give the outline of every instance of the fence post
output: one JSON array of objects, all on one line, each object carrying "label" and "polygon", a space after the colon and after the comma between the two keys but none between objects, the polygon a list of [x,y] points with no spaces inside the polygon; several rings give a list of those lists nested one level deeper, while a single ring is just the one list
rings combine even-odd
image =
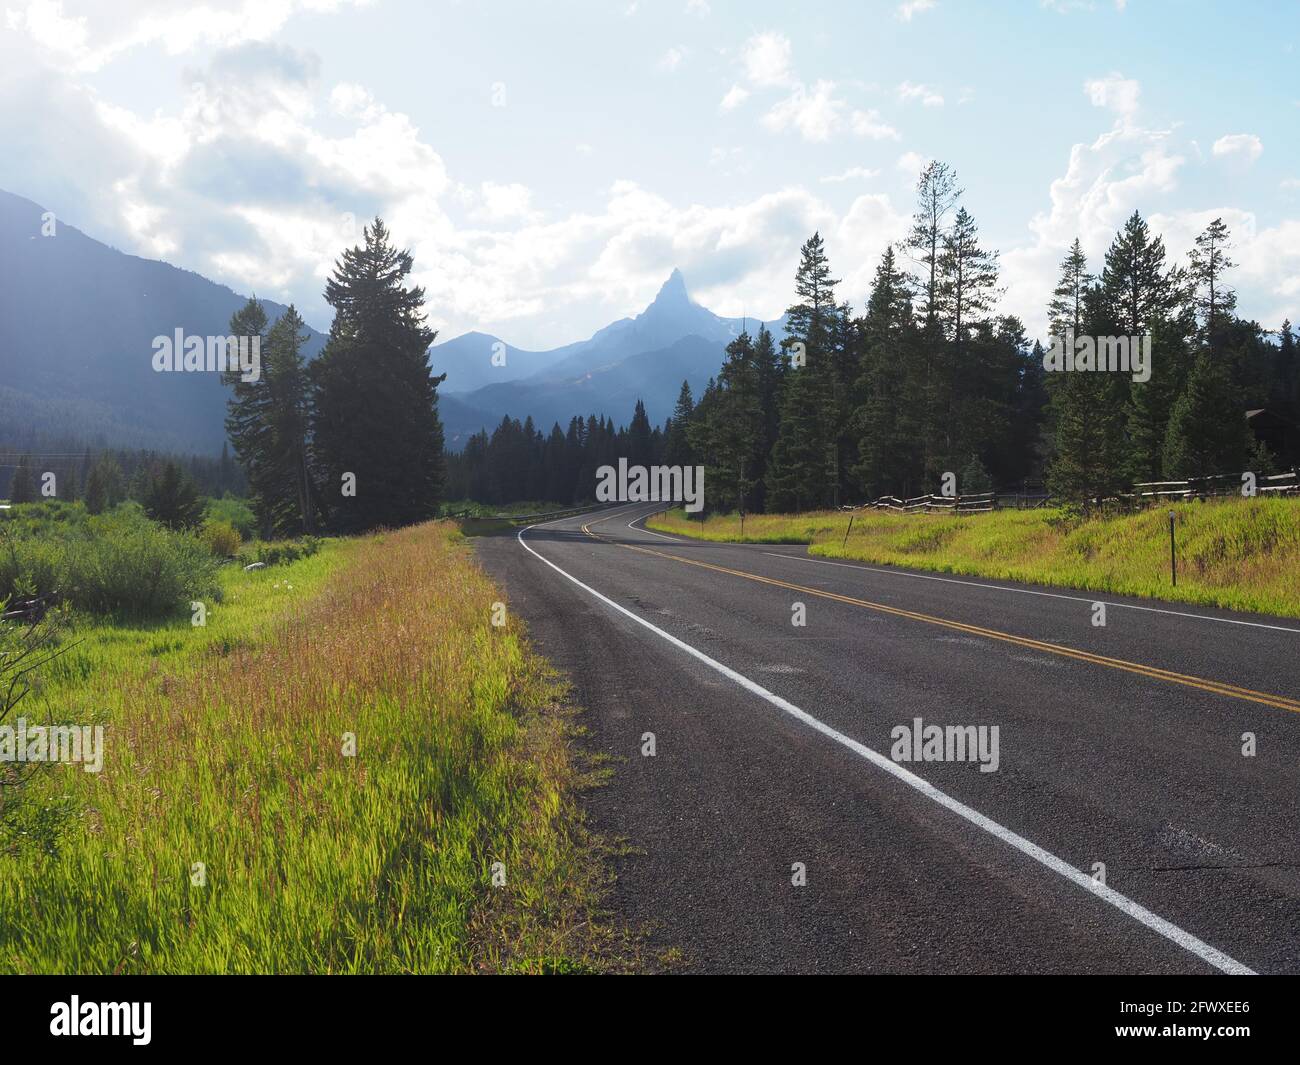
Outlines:
[{"label": "fence post", "polygon": [[851,513],[842,544],[842,550],[845,549],[847,542],[847,538],[851,529],[855,517],[855,513]]},{"label": "fence post", "polygon": [[1172,586],[1177,587],[1176,553],[1175,538],[1175,511],[1169,510],[1170,551],[1171,569]]}]

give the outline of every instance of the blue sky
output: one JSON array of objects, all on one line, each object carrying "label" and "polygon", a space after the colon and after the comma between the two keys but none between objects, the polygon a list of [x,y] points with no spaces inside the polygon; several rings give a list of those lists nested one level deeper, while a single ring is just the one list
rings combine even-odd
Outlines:
[{"label": "blue sky", "polygon": [[1240,308],[1271,326],[1300,315],[1300,6],[1291,3],[1037,2],[731,3],[695,0],[536,3],[301,0],[88,3],[0,0],[0,187],[38,201],[95,237],[275,299],[295,301],[314,326],[329,326],[320,291],[334,257],[376,211],[413,252],[441,338],[480,328],[526,348],[563,344],[644,306],[675,264],[700,302],[721,313],[775,318],[789,301],[799,242],[821,230],[846,299],[860,306],[880,250],[905,229],[918,164],[935,156],[956,168],[987,245],[1002,250],[1004,309],[1037,328],[1064,249],[1077,233],[1096,264],[1126,215],[1139,208],[1181,256],[1204,223],[1221,214],[1234,230]]}]

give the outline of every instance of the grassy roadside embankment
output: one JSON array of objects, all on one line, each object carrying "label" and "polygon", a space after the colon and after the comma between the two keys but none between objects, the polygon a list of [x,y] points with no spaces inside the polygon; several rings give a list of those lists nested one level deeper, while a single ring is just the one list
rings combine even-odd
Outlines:
[{"label": "grassy roadside embankment", "polygon": [[[1170,584],[1167,507],[1111,517],[1069,519],[1058,510],[1006,511],[959,516],[858,512],[845,543],[850,514],[838,510],[797,515],[746,515],[744,542],[810,545],[809,554],[956,574],[1061,586],[1111,594],[1147,597],[1300,618],[1300,499],[1258,499],[1175,505],[1178,576],[1177,588]],[[738,515],[715,515],[701,523],[677,509],[649,519],[647,528],[717,542],[741,542]]]},{"label": "grassy roadside embankment", "polygon": [[[192,627],[189,618],[142,625],[78,617],[69,638],[81,641],[41,671],[40,686],[8,719],[105,725],[104,769],[95,775],[76,765],[46,766],[10,796],[0,822],[0,971],[89,973],[566,971],[602,965],[611,936],[595,918],[604,878],[596,844],[585,832],[573,796],[585,780],[569,742],[572,727],[559,684],[526,645],[517,624],[491,625],[492,604],[503,597],[475,565],[455,525],[437,522],[358,540],[326,542],[314,556],[257,571],[221,569],[221,603],[210,603],[205,627]],[[355,757],[344,754],[345,735],[355,735]]]}]

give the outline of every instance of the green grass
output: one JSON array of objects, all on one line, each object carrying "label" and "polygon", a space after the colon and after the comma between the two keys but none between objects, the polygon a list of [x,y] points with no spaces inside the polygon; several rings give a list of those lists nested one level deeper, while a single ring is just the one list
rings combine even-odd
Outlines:
[{"label": "green grass", "polygon": [[[1006,511],[960,516],[867,512],[857,514],[845,544],[849,514],[837,511],[795,515],[746,516],[745,542],[810,544],[810,554],[959,574],[1062,586],[1107,593],[1157,598],[1300,618],[1300,499],[1260,498],[1175,505],[1179,567],[1177,588],[1170,583],[1167,507],[1119,516],[1075,519],[1054,510]],[[714,515],[702,524],[676,509],[647,521],[648,528],[718,542],[737,542],[741,539],[738,515]]]},{"label": "green grass", "polygon": [[[27,719],[106,724],[104,771],[94,775],[69,765],[48,766],[17,790],[0,817],[0,971],[102,973],[579,971],[611,964],[610,934],[596,917],[605,879],[597,843],[585,831],[573,796],[592,779],[572,754],[573,724],[561,688],[513,623],[493,628],[490,607],[503,596],[474,564],[462,536],[447,522],[362,539],[325,542],[313,556],[261,571],[221,570],[223,597],[198,629],[186,619],[135,626],[79,619],[68,637],[81,640],[41,673],[40,687],[21,708]],[[504,862],[505,886],[491,883],[494,862]],[[346,733],[356,735],[356,757],[342,754]]]}]

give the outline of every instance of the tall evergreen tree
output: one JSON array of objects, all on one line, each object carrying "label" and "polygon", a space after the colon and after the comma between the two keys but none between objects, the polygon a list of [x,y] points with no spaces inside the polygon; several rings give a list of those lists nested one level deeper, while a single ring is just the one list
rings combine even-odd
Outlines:
[{"label": "tall evergreen tree", "polygon": [[[396,250],[382,221],[378,218],[364,230],[364,244],[344,252],[327,284],[325,298],[336,311],[327,344],[312,368],[316,386],[316,405],[313,428],[321,481],[335,528],[351,530],[400,525],[433,517],[437,512],[444,481],[443,432],[437,409],[437,386],[446,376],[432,376],[427,351],[437,334],[424,323],[424,289],[405,284],[414,264],[409,252]],[[351,486],[356,494],[343,494]]]},{"label": "tall evergreen tree", "polygon": [[639,397],[636,402],[633,416],[628,428],[627,458],[630,465],[649,467],[653,462],[652,431],[644,404]]},{"label": "tall evergreen tree", "polygon": [[1087,294],[1095,279],[1088,271],[1087,262],[1080,240],[1076,237],[1061,264],[1061,274],[1048,307],[1049,328],[1053,337],[1059,337],[1070,331],[1077,335],[1082,334],[1084,305]]},{"label": "tall evergreen tree", "polygon": [[1203,335],[1213,351],[1225,318],[1236,310],[1236,292],[1227,285],[1223,275],[1236,264],[1227,257],[1232,246],[1228,228],[1221,218],[1216,218],[1197,236],[1194,247],[1189,254],[1190,264],[1189,274],[1193,292],[1193,302],[1203,326]]},{"label": "tall evergreen tree", "polygon": [[269,397],[267,454],[263,463],[264,478],[258,488],[265,496],[259,501],[271,517],[272,530],[279,535],[315,532],[321,504],[311,473],[310,433],[313,398],[302,348],[308,339],[305,322],[291,304],[273,326],[268,336],[263,374]]},{"label": "tall evergreen tree", "polygon": [[1106,254],[1102,278],[1108,321],[1114,328],[1103,331],[1100,335],[1140,335],[1150,332],[1156,318],[1168,310],[1176,294],[1179,276],[1176,272],[1167,274],[1165,270],[1166,253],[1162,238],[1152,236],[1147,222],[1135,211],[1115,238]]},{"label": "tall evergreen tree", "polygon": [[971,350],[969,340],[971,332],[985,324],[997,295],[998,255],[981,247],[975,221],[964,207],[958,209],[951,230],[944,235],[939,267],[938,308],[946,343],[942,349],[941,365],[943,372],[931,382],[940,394],[933,406],[940,414],[940,424],[934,427],[939,441],[938,465],[929,471],[932,477],[944,470],[955,470],[960,460],[972,450],[973,427],[962,417],[963,399],[980,393],[963,387],[963,379],[981,375],[979,366],[972,365],[988,348]]},{"label": "tall evergreen tree", "polygon": [[[834,504],[840,477],[839,445],[843,407],[836,393],[835,347],[840,309],[835,297],[836,280],[832,278],[822,239],[817,232],[803,244],[794,286],[800,301],[787,309],[785,348],[791,355],[781,408],[780,431],[768,466],[767,489],[787,504],[793,499],[806,500],[816,505]],[[802,366],[796,356],[802,350]]]},{"label": "tall evergreen tree", "polygon": [[[1052,495],[1083,508],[1126,489],[1123,390],[1114,373],[1068,372],[1050,375],[1050,413],[1053,431],[1053,452],[1047,472],[1047,486]],[[1094,285],[1085,298],[1083,323],[1085,334],[1098,334],[1097,324],[1106,315],[1103,289]]]},{"label": "tall evergreen tree", "polygon": [[919,332],[914,326],[907,278],[899,268],[893,247],[887,247],[875,272],[870,298],[859,327],[862,349],[861,370],[855,388],[855,427],[858,432],[858,464],[854,472],[858,485],[868,499],[890,494],[905,495],[920,484],[921,473],[917,440],[921,429],[919,417],[924,383],[920,371]]},{"label": "tall evergreen tree", "polygon": [[153,470],[148,474],[141,502],[147,517],[173,530],[182,530],[196,528],[201,523],[204,504],[191,477],[175,461],[167,461],[159,468]]},{"label": "tall evergreen tree", "polygon": [[683,380],[677,401],[670,422],[663,461],[667,465],[685,467],[695,464],[695,456],[688,437],[688,430],[692,420],[695,406],[688,381]]},{"label": "tall evergreen tree", "polygon": [[1170,416],[1165,446],[1165,469],[1168,476],[1182,479],[1238,472],[1243,469],[1253,443],[1227,367],[1213,358],[1208,350],[1203,350],[1196,358],[1185,390],[1175,403]]},{"label": "tall evergreen tree", "polygon": [[[274,534],[270,504],[276,490],[268,483],[273,480],[269,467],[272,452],[271,393],[263,373],[255,380],[244,380],[240,372],[232,370],[223,374],[223,381],[233,390],[227,404],[225,426],[237,460],[245,472],[251,500],[262,534],[269,538]],[[253,296],[232,316],[229,325],[231,335],[243,338],[265,355],[267,349],[266,336],[268,320],[261,303]]]},{"label": "tall evergreen tree", "polygon": [[926,325],[933,325],[939,313],[940,257],[943,251],[944,237],[948,230],[947,216],[954,211],[963,192],[957,183],[956,173],[946,164],[931,160],[920,173],[916,187],[917,205],[911,229],[903,244],[917,268],[917,285],[919,292],[918,309]]},{"label": "tall evergreen tree", "polygon": [[27,455],[20,459],[12,476],[9,491],[9,499],[12,504],[18,504],[29,503],[37,501],[38,497],[33,471],[31,455]]}]

